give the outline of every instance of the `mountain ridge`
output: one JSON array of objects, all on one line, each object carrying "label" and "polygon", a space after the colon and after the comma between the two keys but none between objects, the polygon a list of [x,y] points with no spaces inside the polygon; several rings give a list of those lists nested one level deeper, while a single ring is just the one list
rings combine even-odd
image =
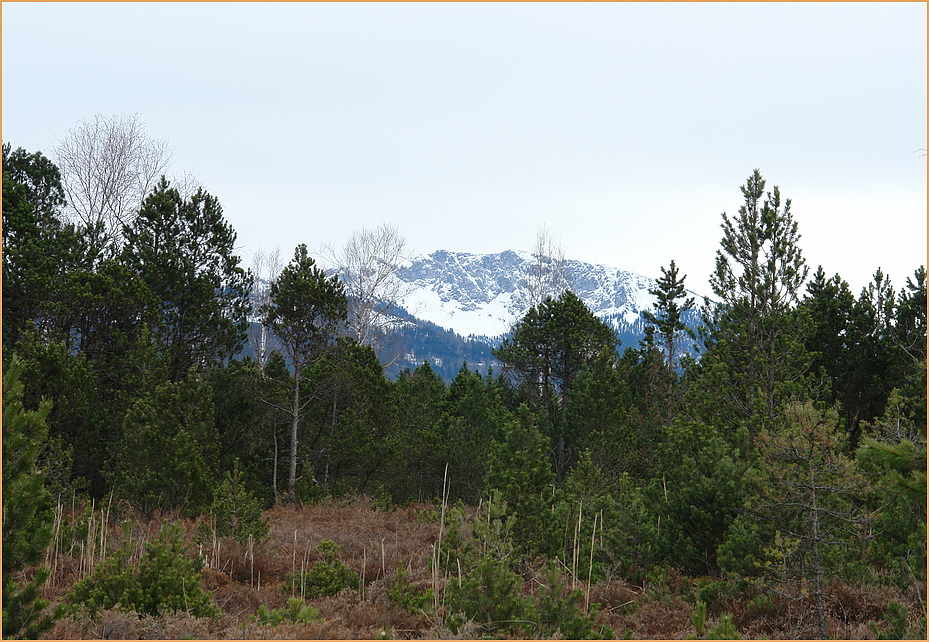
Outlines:
[{"label": "mountain ridge", "polygon": [[[527,311],[529,271],[537,264],[537,256],[527,251],[508,250],[489,254],[449,251],[444,249],[413,257],[400,266],[397,277],[416,289],[398,303],[413,315],[454,331],[463,337],[479,337],[492,340],[506,334],[512,326]],[[567,289],[571,289],[597,317],[619,319],[630,325],[640,318],[641,312],[652,308],[656,299],[647,291],[658,286],[655,279],[613,266],[566,259],[563,264]]]}]

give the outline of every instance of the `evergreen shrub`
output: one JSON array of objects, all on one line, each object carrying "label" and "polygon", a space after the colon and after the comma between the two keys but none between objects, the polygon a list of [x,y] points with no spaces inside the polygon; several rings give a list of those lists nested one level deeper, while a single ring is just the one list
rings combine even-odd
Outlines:
[{"label": "evergreen shrub", "polygon": [[264,625],[277,626],[286,622],[305,624],[320,619],[320,612],[314,607],[306,604],[302,598],[290,597],[286,607],[270,610],[261,604],[253,618],[257,624]]},{"label": "evergreen shrub", "polygon": [[90,576],[76,583],[66,597],[73,611],[85,611],[92,617],[101,611],[114,608],[154,616],[173,611],[187,612],[196,617],[214,617],[219,613],[209,594],[200,585],[201,558],[191,555],[179,525],[171,523],[164,526],[155,540],[146,544],[144,552],[138,561],[133,560],[136,541],[128,536],[122,546],[96,567]]},{"label": "evergreen shrub", "polygon": [[420,591],[409,579],[409,575],[402,566],[398,566],[390,582],[388,593],[388,598],[392,606],[396,606],[413,613],[425,611],[434,604],[434,593],[432,588],[428,588],[424,591]]},{"label": "evergreen shrub", "polygon": [[210,511],[214,517],[217,534],[224,537],[232,537],[242,545],[247,545],[250,536],[258,543],[268,535],[268,519],[262,516],[262,502],[246,489],[241,479],[237,460],[233,470],[227,472],[224,480],[218,489]]},{"label": "evergreen shrub", "polygon": [[312,598],[329,596],[337,594],[346,588],[357,588],[360,580],[359,575],[346,566],[343,562],[335,557],[335,553],[340,547],[331,541],[323,540],[316,549],[326,553],[326,559],[315,563],[309,570],[301,571],[296,574],[287,574],[282,590],[286,591],[291,590],[295,591],[299,588],[301,594]]}]

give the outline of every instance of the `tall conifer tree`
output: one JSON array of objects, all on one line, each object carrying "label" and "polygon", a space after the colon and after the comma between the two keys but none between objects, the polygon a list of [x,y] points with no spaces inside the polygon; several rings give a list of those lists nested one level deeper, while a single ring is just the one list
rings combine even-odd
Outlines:
[{"label": "tall conifer tree", "polygon": [[678,278],[678,269],[673,259],[668,268],[661,267],[662,277],[657,280],[657,287],[649,289],[649,293],[656,297],[655,313],[648,311],[643,312],[644,319],[657,328],[659,337],[665,348],[665,354],[669,371],[667,379],[667,422],[671,422],[674,412],[675,398],[674,388],[677,377],[675,373],[680,346],[679,339],[683,333],[693,337],[695,333],[682,321],[682,314],[694,308],[695,298],[687,297],[684,282],[686,275]]},{"label": "tall conifer tree", "polygon": [[756,169],[741,189],[745,201],[734,218],[722,213],[723,236],[716,257],[716,268],[709,281],[718,303],[706,322],[711,329],[706,370],[716,380],[709,385],[718,392],[712,405],[728,408],[727,421],[748,429],[750,442],[761,425],[770,424],[777,415],[782,402],[797,393],[797,386],[810,366],[801,340],[806,330],[803,317],[794,313],[799,293],[809,271],[799,246],[798,226],[791,215],[789,198],[782,202],[779,188],[775,186],[773,192],[765,192],[765,181]]},{"label": "tall conifer tree", "polygon": [[342,284],[336,276],[328,277],[309,255],[305,243],[296,247],[294,257],[270,286],[270,303],[262,308],[263,322],[270,327],[280,340],[292,371],[292,378],[288,385],[290,389],[290,403],[288,407],[277,406],[290,418],[290,452],[287,497],[293,499],[296,479],[300,421],[305,407],[313,398],[301,398],[303,374],[305,368],[316,361],[330,345],[340,324],[347,318],[347,301]]}]

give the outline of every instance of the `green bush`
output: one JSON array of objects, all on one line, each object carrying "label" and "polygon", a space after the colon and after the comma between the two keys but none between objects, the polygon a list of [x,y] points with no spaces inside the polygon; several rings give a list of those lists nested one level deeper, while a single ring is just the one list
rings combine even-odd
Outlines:
[{"label": "green bush", "polygon": [[434,605],[434,593],[431,587],[421,592],[411,582],[407,573],[402,566],[398,566],[390,582],[388,593],[388,598],[391,603],[412,613],[417,613],[425,611]]},{"label": "green bush", "polygon": [[135,565],[132,560],[136,544],[135,540],[127,537],[122,547],[98,565],[90,576],[76,583],[66,597],[74,610],[84,610],[94,617],[99,611],[115,608],[147,615],[157,616],[164,612],[179,611],[187,612],[196,617],[212,617],[218,614],[218,609],[200,585],[201,559],[191,556],[178,524],[166,524],[155,540],[145,545],[144,553]]},{"label": "green bush", "polygon": [[223,537],[232,537],[245,546],[250,536],[258,543],[268,534],[268,519],[262,516],[262,502],[247,490],[241,480],[237,460],[232,471],[227,471],[225,479],[218,489],[210,511],[214,518],[217,534]]},{"label": "green bush", "polygon": [[732,620],[732,615],[729,613],[723,613],[716,625],[713,626],[706,635],[706,639],[715,640],[739,640],[740,636]]},{"label": "green bush", "polygon": [[220,441],[216,427],[212,388],[198,375],[191,372],[184,381],[162,383],[149,389],[130,406],[122,419],[122,432],[108,474],[118,496],[149,518],[159,510],[179,510],[186,516],[195,517],[208,510],[213,501],[218,471],[218,445]]},{"label": "green bush", "polygon": [[263,605],[260,605],[257,612],[252,618],[257,624],[275,626],[288,622],[307,624],[312,621],[320,619],[320,614],[318,610],[310,605],[306,605],[304,600],[300,598],[292,597],[288,599],[288,606],[277,609],[269,610]]},{"label": "green bush", "polygon": [[526,617],[528,602],[520,593],[522,578],[512,571],[504,561],[487,556],[473,569],[462,578],[460,584],[452,579],[448,593],[448,605],[453,615],[448,622],[453,633],[457,633],[464,620],[472,620],[481,626],[485,634],[494,635],[497,630],[508,631],[521,636],[533,623]]},{"label": "green bush", "polygon": [[545,583],[537,596],[535,605],[532,609],[531,618],[536,624],[535,636],[549,638],[559,634],[564,639],[572,640],[610,638],[614,637],[612,631],[607,629],[600,631],[594,631],[594,621],[599,610],[599,605],[592,605],[588,614],[583,613],[579,605],[583,593],[578,588],[568,592],[557,564],[552,564],[546,571]]},{"label": "green bush", "polygon": [[872,631],[877,639],[883,640],[926,639],[926,619],[924,615],[914,626],[910,626],[908,620],[908,611],[906,607],[892,601],[888,605],[885,620],[889,626],[880,632],[874,622],[869,623]]},{"label": "green bush", "polygon": [[285,583],[282,588],[285,592],[289,590],[295,591],[299,588],[300,594],[314,598],[334,595],[346,588],[354,588],[358,587],[360,579],[358,574],[351,570],[340,560],[335,557],[335,553],[340,547],[330,541],[322,541],[316,549],[326,553],[328,559],[316,563],[308,570],[293,574],[287,574]]},{"label": "green bush", "polygon": [[46,418],[51,409],[51,403],[44,400],[36,411],[27,410],[23,404],[23,385],[19,380],[26,363],[14,356],[7,372],[3,377],[2,422],[2,589],[3,593],[2,616],[2,634],[4,638],[36,638],[54,626],[54,620],[62,614],[58,607],[47,613],[49,601],[41,597],[41,590],[50,573],[47,568],[40,567],[31,581],[21,584],[22,571],[41,562],[45,549],[52,540],[52,496],[45,486],[45,473],[39,469],[38,459],[47,439]]},{"label": "green bush", "polygon": [[695,633],[698,638],[702,638],[706,631],[705,629],[706,617],[706,604],[703,600],[698,600],[692,613],[691,617],[693,625],[694,625]]},{"label": "green bush", "polygon": [[691,616],[695,631],[695,636],[689,636],[689,639],[732,640],[740,639],[738,632],[732,621],[732,615],[729,613],[723,613],[720,617],[719,621],[708,631],[706,629],[706,614],[707,604],[699,599]]}]

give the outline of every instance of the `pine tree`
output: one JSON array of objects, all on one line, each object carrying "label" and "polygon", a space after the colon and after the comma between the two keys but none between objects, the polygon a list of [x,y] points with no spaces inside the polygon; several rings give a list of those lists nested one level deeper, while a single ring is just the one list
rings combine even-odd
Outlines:
[{"label": "pine tree", "polygon": [[702,387],[712,395],[711,407],[724,407],[728,415],[724,420],[735,428],[743,426],[749,430],[749,447],[761,425],[772,425],[785,401],[800,394],[809,365],[809,358],[802,343],[808,322],[794,310],[808,270],[799,245],[798,227],[790,211],[790,199],[782,202],[779,187],[765,194],[765,181],[756,169],[741,189],[745,202],[733,220],[723,213],[723,234],[710,283],[718,302],[705,320],[711,331],[707,349],[701,361],[707,375]]},{"label": "pine tree", "polygon": [[114,459],[110,464],[109,474],[119,495],[144,514],[151,516],[158,510],[180,510],[189,515],[198,515],[210,506],[217,485],[219,440],[215,423],[215,411],[210,387],[200,375],[192,371],[186,379],[176,383],[168,381],[160,384],[135,401],[123,417],[122,424],[123,434]]},{"label": "pine tree", "polygon": [[54,620],[62,614],[60,608],[47,613],[49,601],[38,596],[49,575],[48,568],[41,568],[32,579],[23,584],[19,578],[27,568],[38,564],[52,537],[52,495],[44,486],[45,474],[36,464],[47,435],[45,419],[51,409],[51,402],[43,402],[36,411],[26,410],[23,405],[23,386],[19,379],[26,364],[14,355],[3,378],[2,441],[3,458],[2,529],[3,533],[2,614],[2,634],[4,638],[37,638],[54,625]]},{"label": "pine tree", "polygon": [[679,348],[678,337],[684,334],[694,337],[694,332],[682,321],[682,314],[692,309],[696,303],[693,297],[686,297],[686,290],[684,284],[685,276],[678,278],[678,268],[672,259],[668,268],[661,267],[662,277],[657,280],[657,287],[649,289],[649,293],[656,297],[655,313],[644,311],[643,316],[647,322],[655,326],[664,345],[667,364],[669,371],[667,394],[667,419],[669,424],[674,416],[676,369]]},{"label": "pine tree", "polygon": [[201,189],[187,199],[163,178],[142,203],[137,217],[123,231],[125,242],[121,256],[122,262],[146,284],[154,300],[147,315],[156,343],[167,359],[169,376],[174,382],[183,379],[190,367],[202,368],[213,361],[229,359],[240,351],[246,340],[250,307],[251,276],[239,265],[240,259],[234,253],[236,234],[224,217],[218,199]]},{"label": "pine tree", "polygon": [[754,486],[760,490],[747,503],[748,510],[759,518],[770,523],[788,544],[781,552],[784,561],[781,582],[811,584],[819,638],[828,637],[825,620],[826,578],[841,570],[844,564],[858,556],[859,550],[851,545],[867,518],[859,508],[866,482],[856,469],[854,461],[845,456],[836,429],[836,416],[832,413],[820,413],[808,402],[803,404],[791,404],[786,411],[783,425],[775,432],[766,430],[759,434],[757,445],[758,461]]},{"label": "pine tree", "polygon": [[567,471],[571,446],[566,418],[571,399],[574,384],[583,369],[587,367],[603,352],[615,353],[616,339],[613,329],[592,314],[585,304],[571,290],[565,290],[558,299],[549,298],[529,310],[525,316],[514,328],[512,338],[506,339],[493,354],[504,363],[504,372],[510,376],[547,423],[553,446],[556,475],[562,480]]},{"label": "pine tree", "polygon": [[552,508],[555,500],[553,494],[555,478],[548,462],[546,440],[535,424],[535,418],[524,403],[519,409],[518,418],[506,430],[504,441],[495,445],[491,457],[486,484],[487,489],[500,491],[500,498],[507,504],[511,515],[515,518],[513,530],[517,545],[522,552],[533,554],[539,553],[546,554],[555,550],[558,529],[551,518]]},{"label": "pine tree", "polygon": [[293,374],[288,383],[290,391],[290,404],[285,407],[274,404],[290,418],[290,447],[287,498],[293,501],[296,479],[301,417],[312,396],[308,399],[301,398],[304,369],[317,360],[330,346],[339,326],[347,318],[347,301],[342,284],[337,277],[327,277],[308,254],[306,244],[301,244],[296,247],[294,257],[271,285],[269,296],[271,302],[262,308],[262,322],[270,327],[280,340],[284,351],[289,359]]}]

